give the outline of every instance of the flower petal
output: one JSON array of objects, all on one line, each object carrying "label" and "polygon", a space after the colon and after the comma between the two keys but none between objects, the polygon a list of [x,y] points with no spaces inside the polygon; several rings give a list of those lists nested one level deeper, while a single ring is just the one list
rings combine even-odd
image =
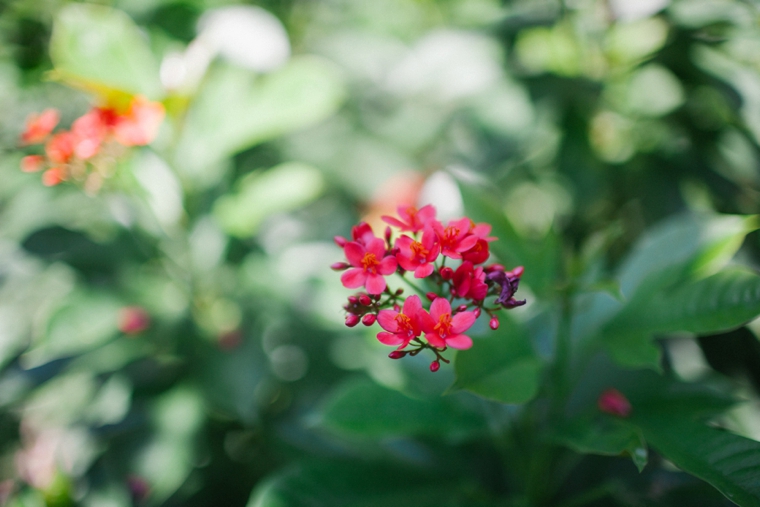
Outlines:
[{"label": "flower petal", "polygon": [[367,278],[367,275],[363,269],[359,268],[353,268],[343,273],[341,277],[341,281],[344,287],[352,289],[364,286]]},{"label": "flower petal", "polygon": [[431,263],[426,263],[416,268],[414,276],[416,278],[424,278],[428,276],[432,273],[434,269],[434,265]]},{"label": "flower petal", "polygon": [[395,319],[398,314],[398,312],[391,310],[381,310],[378,314],[377,321],[382,328],[389,332],[394,333],[398,332],[398,323]]},{"label": "flower petal", "polygon": [[397,268],[398,263],[396,257],[389,255],[382,259],[377,269],[378,272],[383,275],[389,275],[395,272]]},{"label": "flower petal", "polygon": [[466,311],[458,313],[452,317],[452,321],[451,332],[455,334],[459,334],[465,331],[471,327],[477,319],[475,313],[471,311]]},{"label": "flower petal", "polygon": [[404,343],[405,340],[401,337],[395,334],[383,332],[377,333],[377,339],[382,343],[388,345],[398,345]]},{"label": "flower petal", "polygon": [[438,297],[432,303],[430,309],[430,315],[434,321],[438,321],[441,315],[450,314],[451,312],[451,307],[449,302],[446,298]]},{"label": "flower petal", "polygon": [[366,248],[367,252],[369,252],[375,255],[377,259],[382,259],[385,255],[385,242],[381,239],[375,237],[368,242],[367,241]]},{"label": "flower petal", "polygon": [[448,336],[446,340],[446,345],[454,348],[463,350],[468,349],[472,346],[472,340],[469,336],[462,334]]},{"label": "flower petal", "polygon": [[410,317],[416,316],[422,309],[421,299],[417,295],[413,295],[408,297],[404,303],[403,308],[403,313]]},{"label": "flower petal", "polygon": [[459,242],[455,249],[458,252],[463,252],[468,250],[474,247],[477,243],[479,238],[474,235],[470,235]]},{"label": "flower petal", "polygon": [[439,348],[443,348],[446,346],[446,342],[436,333],[432,332],[430,333],[426,333],[425,336],[426,339],[431,346]]},{"label": "flower petal", "polygon": [[368,293],[373,295],[380,294],[385,290],[386,286],[386,282],[383,276],[376,274],[368,274],[365,285],[366,289]]},{"label": "flower petal", "polygon": [[361,267],[361,263],[365,253],[365,248],[358,243],[354,242],[348,242],[344,247],[344,252],[348,261],[352,265],[356,267]]},{"label": "flower petal", "polygon": [[385,215],[384,214],[381,218],[381,219],[388,224],[395,227],[402,228],[406,227],[406,224],[393,217]]}]

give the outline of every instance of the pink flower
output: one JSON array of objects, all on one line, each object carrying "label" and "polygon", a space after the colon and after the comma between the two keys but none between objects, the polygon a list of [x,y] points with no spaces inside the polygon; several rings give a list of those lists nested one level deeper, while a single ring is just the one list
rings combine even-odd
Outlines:
[{"label": "pink flower", "polygon": [[397,207],[397,212],[401,220],[387,215],[381,216],[382,220],[391,225],[399,228],[403,231],[410,231],[415,233],[423,229],[428,222],[435,219],[436,211],[432,205],[427,205],[418,210],[415,206],[402,205]]},{"label": "pink flower", "polygon": [[107,136],[109,126],[107,119],[111,110],[94,108],[73,122],[71,131],[76,137],[75,152],[78,157],[84,160],[91,158],[98,152],[100,146]]},{"label": "pink flower", "polygon": [[478,241],[478,237],[469,233],[471,222],[467,217],[456,221],[450,221],[446,228],[439,221],[433,221],[432,225],[438,237],[442,254],[454,259],[462,259],[461,252],[465,252],[475,246]]},{"label": "pink flower", "polygon": [[51,161],[56,164],[64,164],[69,162],[74,155],[74,152],[76,144],[76,137],[72,132],[64,131],[53,136],[48,142],[45,147],[46,154]]},{"label": "pink flower", "polygon": [[485,282],[486,276],[482,267],[474,268],[473,263],[465,260],[455,272],[452,281],[456,296],[460,298],[465,298],[479,301],[485,298],[489,289]]},{"label": "pink flower", "polygon": [[24,144],[32,144],[41,143],[52,131],[58,123],[59,119],[59,114],[57,110],[52,108],[46,110],[39,114],[31,114],[26,121],[26,127],[21,136],[21,142]]},{"label": "pink flower", "polygon": [[128,110],[125,114],[120,115],[113,128],[114,136],[119,143],[125,146],[135,146],[146,145],[153,141],[164,118],[165,112],[164,106],[158,102],[152,102],[140,95],[133,97]]},{"label": "pink flower", "polygon": [[609,388],[602,393],[598,399],[597,404],[600,411],[616,416],[625,418],[629,416],[632,410],[631,405],[627,398],[619,391],[613,388]]},{"label": "pink flower", "polygon": [[378,315],[377,321],[386,332],[382,332],[378,333],[377,337],[380,342],[387,345],[399,345],[398,349],[402,349],[407,346],[412,339],[418,337],[422,331],[420,325],[420,313],[424,311],[420,299],[417,295],[412,295],[406,299],[401,313],[393,310],[381,310]]},{"label": "pink flower", "polygon": [[[365,246],[371,240],[376,238],[370,225],[366,222],[362,222],[352,227],[352,237],[353,241]],[[338,246],[343,247],[348,243],[347,239],[341,236],[335,236],[334,240]]]},{"label": "pink flower", "polygon": [[440,248],[436,242],[436,236],[434,232],[430,227],[426,227],[423,233],[421,241],[416,241],[408,236],[404,235],[398,238],[395,243],[395,246],[398,250],[396,257],[402,268],[408,271],[414,271],[415,278],[423,278],[428,276],[434,271],[435,267],[433,263],[439,255]]},{"label": "pink flower", "polygon": [[453,316],[449,301],[444,298],[437,298],[431,305],[429,314],[423,310],[419,314],[421,327],[429,344],[438,348],[450,347],[460,349],[469,349],[472,345],[472,339],[463,333],[472,326],[476,319],[475,312],[469,311],[460,312]]},{"label": "pink flower", "polygon": [[38,155],[29,155],[22,158],[21,163],[21,170],[24,172],[36,172],[44,169],[45,157]]},{"label": "pink flower", "polygon": [[137,306],[129,306],[121,309],[119,313],[119,319],[118,326],[120,331],[125,334],[132,335],[138,334],[147,329],[151,325],[150,316],[144,308]]},{"label": "pink flower", "polygon": [[397,267],[397,259],[391,255],[386,255],[384,240],[374,237],[367,242],[366,246],[358,242],[347,242],[344,247],[344,252],[349,262],[355,268],[345,271],[341,277],[342,284],[347,288],[353,289],[364,286],[369,294],[380,294],[386,289],[386,282],[384,277],[395,272]]},{"label": "pink flower", "polygon": [[470,224],[470,234],[477,237],[477,242],[473,247],[466,251],[462,252],[462,259],[466,261],[470,261],[474,264],[479,264],[485,262],[489,256],[489,247],[488,243],[497,239],[498,238],[487,236],[491,231],[491,225],[486,223],[476,224],[472,222]]}]

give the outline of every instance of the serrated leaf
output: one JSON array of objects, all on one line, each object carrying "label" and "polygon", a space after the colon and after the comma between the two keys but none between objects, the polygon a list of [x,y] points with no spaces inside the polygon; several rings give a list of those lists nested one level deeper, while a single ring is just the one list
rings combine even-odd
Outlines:
[{"label": "serrated leaf", "polygon": [[321,421],[326,427],[343,433],[366,437],[378,437],[398,435],[419,434],[465,433],[482,429],[483,423],[479,417],[463,409],[447,398],[423,399],[413,399],[399,392],[378,385],[365,379],[347,383],[335,391],[325,404],[321,414]]},{"label": "serrated leaf", "polygon": [[543,363],[534,353],[527,331],[507,318],[503,318],[499,330],[488,334],[484,339],[476,340],[472,348],[458,353],[455,362],[456,380],[452,388],[466,390],[483,397],[505,403],[521,404],[531,400],[538,392]]},{"label": "serrated leaf", "polygon": [[641,429],[645,438],[655,449],[681,469],[702,479],[711,484],[733,502],[743,507],[760,507],[760,443],[719,429],[708,427],[697,421],[687,419],[672,409],[664,409],[655,411],[638,411],[632,419]]},{"label": "serrated leaf", "polygon": [[336,71],[327,62],[311,57],[294,58],[285,66],[272,74],[261,76],[245,69],[219,64],[212,67],[198,95],[192,102],[186,118],[177,150],[177,168],[190,177],[212,180],[205,172],[219,171],[218,164],[225,158],[254,145],[313,124],[326,118],[337,110],[343,99],[344,93],[343,85]]},{"label": "serrated leaf", "polygon": [[76,86],[107,96],[114,93],[141,94],[153,99],[159,98],[164,93],[159,78],[159,67],[148,45],[147,38],[124,12],[99,5],[77,3],[67,5],[59,11],[54,23],[49,52],[54,65],[54,76]]}]

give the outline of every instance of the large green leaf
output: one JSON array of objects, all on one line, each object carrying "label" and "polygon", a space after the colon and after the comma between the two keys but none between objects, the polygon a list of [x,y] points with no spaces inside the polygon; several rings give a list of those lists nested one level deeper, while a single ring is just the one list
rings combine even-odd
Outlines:
[{"label": "large green leaf", "polygon": [[482,429],[484,424],[481,418],[459,406],[448,397],[429,399],[413,399],[399,392],[378,385],[366,380],[361,380],[348,383],[337,389],[327,401],[322,411],[322,423],[330,429],[352,435],[368,437],[377,437],[412,434],[463,434]]},{"label": "large green leaf", "polygon": [[147,37],[125,13],[101,5],[73,3],[61,9],[55,19],[50,47],[50,55],[55,66],[54,75],[74,85],[102,93],[121,92],[131,94],[142,94],[155,100],[163,94],[159,78],[158,65],[149,49]]},{"label": "large green leaf", "polygon": [[686,282],[668,290],[662,290],[647,298],[633,301],[604,328],[603,335],[607,338],[605,344],[611,354],[623,364],[630,366],[653,366],[658,363],[659,355],[658,350],[651,341],[653,334],[679,331],[708,334],[726,331],[737,327],[755,318],[760,312],[760,276],[744,268],[732,267],[695,282]]},{"label": "large green leaf", "polygon": [[636,427],[623,419],[597,415],[597,417],[575,420],[561,425],[552,432],[551,439],[579,453],[613,456],[628,454],[640,472],[648,462],[648,451],[642,435]]},{"label": "large green leaf", "polygon": [[272,74],[264,76],[257,75],[245,69],[219,64],[213,66],[196,98],[192,102],[183,126],[177,150],[177,167],[185,174],[203,182],[215,181],[214,176],[220,172],[218,166],[223,159],[253,145],[308,126],[324,119],[336,111],[343,99],[344,89],[336,70],[326,62],[312,57],[298,57],[291,60],[286,66]]},{"label": "large green leaf", "polygon": [[477,222],[486,222],[492,225],[492,235],[499,239],[489,244],[492,251],[498,258],[500,262],[506,263],[510,267],[520,265],[525,266],[525,272],[522,278],[523,282],[538,294],[546,294],[552,287],[556,280],[559,264],[559,249],[557,237],[550,230],[545,238],[537,241],[522,237],[518,234],[501,209],[496,199],[483,189],[460,182],[460,189],[468,217]]},{"label": "large green leaf", "polygon": [[500,330],[488,334],[484,339],[476,340],[472,348],[458,353],[455,361],[456,379],[453,388],[467,390],[483,397],[505,403],[521,404],[531,400],[538,393],[542,368],[541,360],[536,356],[532,348],[529,333],[523,328],[505,316],[501,320]]},{"label": "large green leaf", "polygon": [[632,420],[640,427],[645,438],[652,446],[681,469],[710,483],[732,501],[743,507],[760,507],[760,443],[717,428],[708,427],[697,421],[687,419],[672,409],[634,412]]}]

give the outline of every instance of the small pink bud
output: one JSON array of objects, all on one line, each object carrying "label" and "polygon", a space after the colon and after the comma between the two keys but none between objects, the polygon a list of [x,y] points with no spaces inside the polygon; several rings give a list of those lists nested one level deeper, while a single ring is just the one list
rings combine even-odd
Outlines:
[{"label": "small pink bud", "polygon": [[474,311],[476,318],[478,318],[481,314],[481,309],[480,307],[476,307]]},{"label": "small pink bud", "polygon": [[400,295],[404,293],[404,289],[402,288],[400,288],[395,291],[395,295],[399,296]]},{"label": "small pink bud", "polygon": [[455,311],[458,313],[458,312],[462,312],[467,310],[467,306],[466,304],[462,304],[457,307]]},{"label": "small pink bud", "polygon": [[366,326],[370,326],[376,322],[377,316],[374,314],[365,314],[362,319],[362,323]]},{"label": "small pink bud", "polygon": [[505,271],[505,267],[503,265],[499,264],[492,264],[484,267],[484,272],[489,273],[495,271]]},{"label": "small pink bud", "polygon": [[150,325],[150,317],[146,310],[138,306],[129,306],[121,309],[119,315],[119,322],[118,326],[120,331],[125,334],[132,335],[137,334],[147,329]]},{"label": "small pink bud", "polygon": [[395,350],[390,353],[388,357],[392,359],[399,359],[404,357],[407,353],[406,351]]},{"label": "small pink bud", "polygon": [[510,271],[510,274],[518,278],[520,278],[524,272],[524,267],[522,266],[518,266]]},{"label": "small pink bud", "polygon": [[427,294],[426,292],[426,296],[431,302],[433,301],[440,296],[433,292],[428,292]]},{"label": "small pink bud", "polygon": [[394,311],[399,312],[401,311],[401,307],[397,304],[394,304],[393,307]]},{"label": "small pink bud", "polygon": [[384,233],[384,237],[386,241],[386,242],[389,246],[391,243],[391,234],[392,232],[390,227],[388,225],[385,229]]},{"label": "small pink bud", "polygon": [[338,246],[342,248],[348,243],[347,239],[341,236],[336,236],[332,239],[334,239],[334,241],[337,245]]},{"label": "small pink bud", "polygon": [[357,297],[352,295],[353,296],[348,296],[348,301],[353,305],[357,304],[359,301]]},{"label": "small pink bud", "polygon": [[500,325],[498,318],[495,316],[493,316],[490,320],[489,325],[492,330],[497,330],[499,327],[499,323]]},{"label": "small pink bud", "polygon": [[331,265],[330,268],[335,271],[341,271],[349,268],[350,267],[348,263],[342,262],[336,262]]},{"label": "small pink bud", "polygon": [[359,294],[358,299],[359,303],[364,306],[369,306],[373,303],[372,302],[370,298],[367,294]]},{"label": "small pink bud", "polygon": [[437,359],[430,364],[430,371],[433,372],[437,372],[440,368],[440,363]]},{"label": "small pink bud", "polygon": [[345,325],[348,327],[354,327],[359,323],[360,319],[357,315],[353,314],[350,314],[346,316]]},{"label": "small pink bud", "polygon": [[632,408],[630,403],[626,397],[619,391],[613,388],[609,388],[601,394],[597,402],[598,407],[600,411],[624,418],[629,416]]},{"label": "small pink bud", "polygon": [[454,272],[452,268],[448,267],[444,267],[440,270],[440,274],[444,281],[445,280],[449,280],[453,278]]}]

